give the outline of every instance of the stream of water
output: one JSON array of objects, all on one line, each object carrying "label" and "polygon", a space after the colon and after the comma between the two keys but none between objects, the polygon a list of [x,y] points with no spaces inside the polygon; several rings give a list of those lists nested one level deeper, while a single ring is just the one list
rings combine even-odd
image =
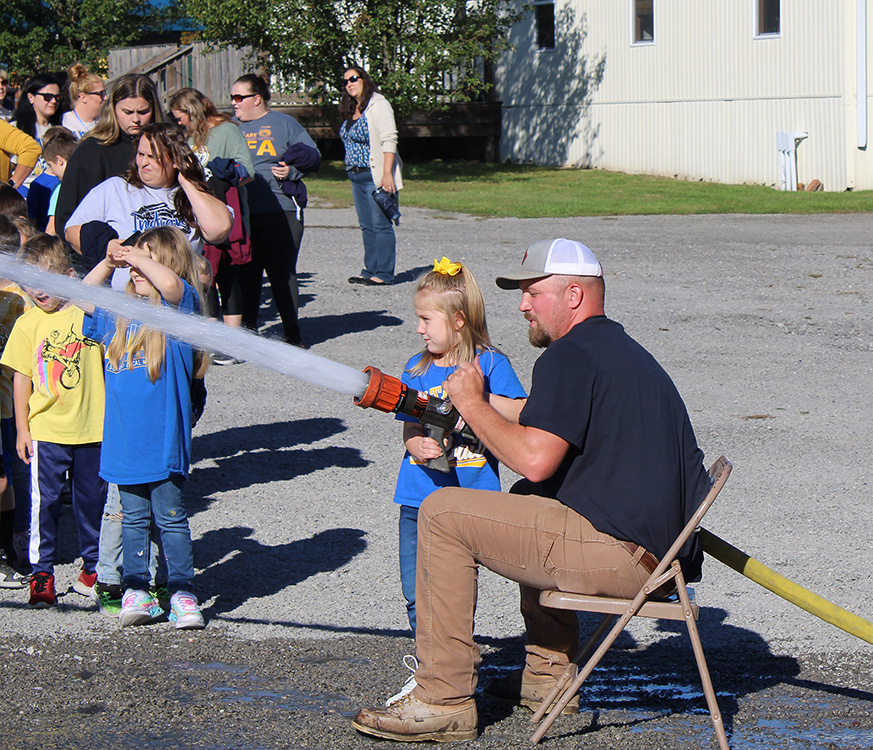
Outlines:
[{"label": "stream of water", "polygon": [[0,278],[12,280],[22,286],[41,290],[89,309],[92,305],[108,311],[117,316],[131,319],[185,341],[200,349],[212,352],[220,352],[255,365],[348,395],[359,397],[364,393],[370,378],[363,372],[278,341],[259,336],[243,329],[235,329],[197,315],[183,314],[167,306],[159,306],[127,294],[123,294],[106,287],[89,286],[76,279],[48,272],[34,266],[22,263],[11,256],[0,253]]}]

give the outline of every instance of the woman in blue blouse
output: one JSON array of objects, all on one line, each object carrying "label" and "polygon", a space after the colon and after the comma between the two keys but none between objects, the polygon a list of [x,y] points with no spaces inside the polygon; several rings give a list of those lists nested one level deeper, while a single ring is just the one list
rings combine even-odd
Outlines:
[{"label": "woman in blue blouse", "polygon": [[396,254],[396,242],[393,225],[373,198],[373,193],[378,187],[388,193],[395,193],[402,188],[401,163],[397,150],[398,135],[393,110],[386,98],[377,92],[375,84],[363,68],[351,66],[343,74],[343,91],[339,107],[342,123],[339,133],[345,148],[345,166],[352,184],[354,202],[363,236],[364,252],[364,267],[360,275],[349,278],[349,283],[376,286],[393,283]]}]

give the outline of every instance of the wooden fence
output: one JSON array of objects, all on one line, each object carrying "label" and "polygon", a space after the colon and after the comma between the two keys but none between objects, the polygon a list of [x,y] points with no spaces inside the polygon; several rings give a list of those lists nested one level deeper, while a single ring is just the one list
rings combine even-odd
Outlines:
[{"label": "wooden fence", "polygon": [[112,50],[109,55],[109,78],[115,78],[126,73],[141,73],[149,76],[155,81],[162,99],[166,103],[167,96],[180,88],[191,86],[197,88],[221,107],[230,107],[230,87],[238,77],[252,70],[251,49],[230,48],[215,50],[202,42],[186,45],[161,45],[121,48]]},{"label": "wooden fence", "polygon": [[[215,50],[202,42],[185,45],[164,45],[133,47],[111,50],[109,57],[109,79],[128,73],[140,73],[150,76],[155,82],[164,105],[172,92],[187,86],[197,88],[223,109],[230,109],[230,92],[233,82],[241,75],[253,69],[251,49],[232,48]],[[497,158],[501,124],[501,102],[477,102],[450,105],[447,109],[434,112],[416,112],[400,121],[398,127],[403,153],[429,158],[478,158],[490,162]],[[343,153],[338,136],[339,119],[336,106],[318,106],[302,103],[302,97],[287,93],[273,96],[272,108],[295,117],[318,143],[324,154],[332,158]]]}]

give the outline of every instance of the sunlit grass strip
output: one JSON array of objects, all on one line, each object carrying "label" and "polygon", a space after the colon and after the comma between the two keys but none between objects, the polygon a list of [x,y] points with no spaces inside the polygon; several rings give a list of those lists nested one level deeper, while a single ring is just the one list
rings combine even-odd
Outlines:
[{"label": "sunlit grass strip", "polygon": [[[412,206],[483,216],[533,218],[611,215],[696,214],[728,213],[767,214],[859,213],[873,211],[873,191],[830,193],[784,192],[761,186],[716,184],[594,170],[563,169],[518,165],[434,161],[406,165],[404,171],[405,188],[401,195],[401,205]],[[319,199],[332,205],[351,206],[351,188],[340,161],[324,164],[319,174],[307,179],[310,192]]]}]

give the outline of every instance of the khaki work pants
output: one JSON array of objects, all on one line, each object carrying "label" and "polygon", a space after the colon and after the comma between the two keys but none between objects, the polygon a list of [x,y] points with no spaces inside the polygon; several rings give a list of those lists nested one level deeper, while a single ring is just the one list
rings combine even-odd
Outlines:
[{"label": "khaki work pants", "polygon": [[416,673],[416,697],[428,703],[447,705],[464,701],[475,693],[480,654],[473,638],[479,564],[521,585],[522,612],[527,630],[526,671],[538,675],[559,676],[578,650],[578,624],[575,612],[540,607],[538,597],[541,589],[633,598],[650,574],[632,560],[632,555],[614,537],[596,531],[587,519],[556,500],[536,496],[446,487],[431,494],[420,508],[418,523],[418,552],[416,586],[417,629],[416,642],[419,667]]}]

